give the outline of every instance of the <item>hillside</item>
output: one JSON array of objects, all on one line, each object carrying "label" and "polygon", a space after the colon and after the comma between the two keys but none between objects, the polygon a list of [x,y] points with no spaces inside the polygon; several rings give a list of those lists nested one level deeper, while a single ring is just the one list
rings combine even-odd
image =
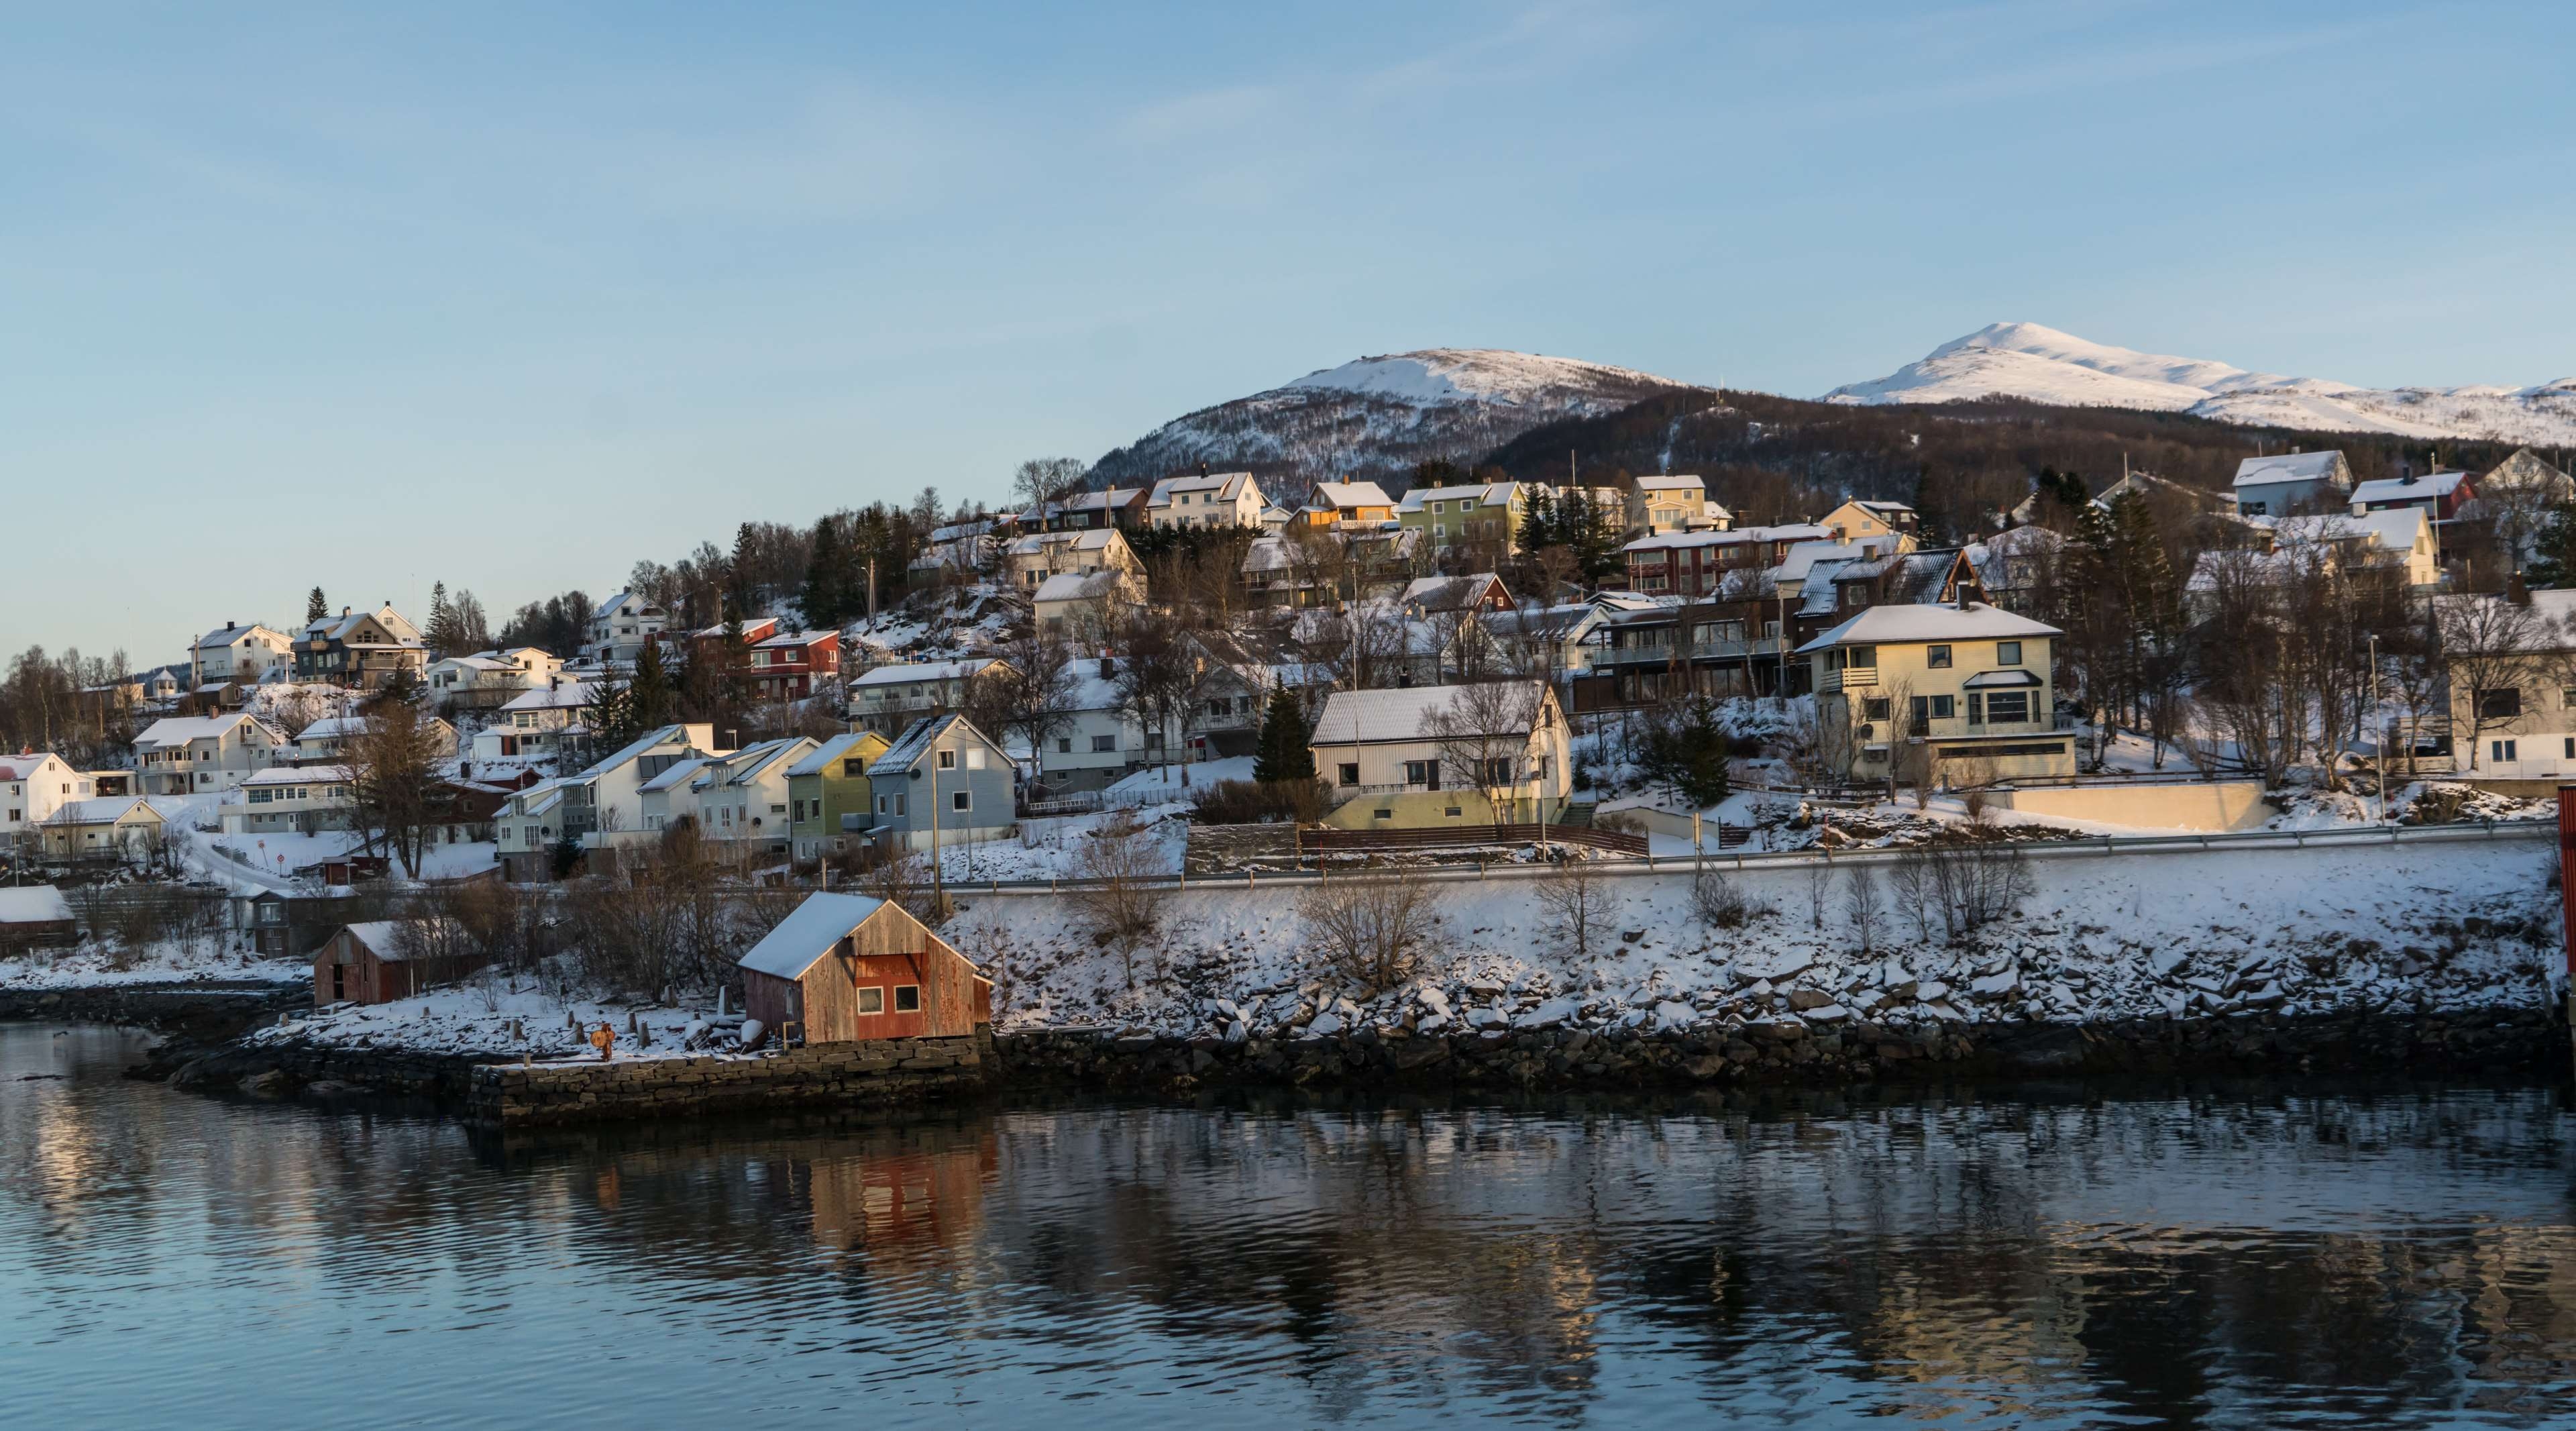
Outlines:
[{"label": "hillside", "polygon": [[1611,413],[1658,394],[1698,389],[1647,373],[1594,363],[1498,350],[1432,349],[1362,359],[1316,372],[1276,388],[1192,412],[1101,458],[1088,475],[1092,486],[1135,485],[1200,465],[1308,480],[1398,478],[1422,460],[1443,459],[1465,463],[1532,429],[1567,418]]},{"label": "hillside", "polygon": [[1932,404],[2006,397],[2053,405],[2107,407],[2183,413],[2228,423],[2305,432],[2369,432],[2422,440],[2474,440],[2551,445],[2576,443],[2576,377],[2523,388],[2484,386],[2369,389],[2342,382],[2253,372],[2221,362],[2147,353],[2095,343],[2033,323],[1998,323],[1941,346],[1881,379],[1836,387],[1825,400],[1851,405]]}]

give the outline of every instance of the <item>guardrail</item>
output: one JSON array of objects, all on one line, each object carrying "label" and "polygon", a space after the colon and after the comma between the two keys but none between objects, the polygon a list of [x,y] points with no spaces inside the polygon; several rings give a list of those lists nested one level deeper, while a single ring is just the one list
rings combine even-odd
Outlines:
[{"label": "guardrail", "polygon": [[1502,826],[1464,824],[1424,829],[1346,830],[1327,827],[1300,830],[1298,838],[1304,847],[1320,853],[1338,851],[1391,851],[1533,844],[1543,841],[1574,844],[1640,857],[1650,853],[1647,837],[1609,829],[1572,825],[1507,824]]},{"label": "guardrail", "polygon": [[[2182,854],[2238,850],[2299,850],[2423,843],[2556,839],[2555,819],[2546,818],[2430,826],[2382,826],[2330,831],[2256,831],[2167,836],[2103,836],[2078,839],[1999,842],[1998,846],[2032,859],[2103,858],[2124,855]],[[1702,868],[1736,872],[1827,866],[1892,864],[1907,852],[1907,847],[1882,847],[1838,852],[1822,849],[1645,856],[1602,863],[1599,873],[1622,878],[1693,873]],[[1142,882],[1177,887],[1312,883],[1337,876],[1328,869],[1306,869],[1301,859],[1299,869],[1157,876]],[[1004,881],[948,879],[947,888],[957,896],[1051,894],[1100,882],[1073,878]],[[1421,873],[1436,882],[1542,877],[1549,865],[1514,863],[1425,869]],[[1550,826],[1551,842],[1564,838],[1558,827]]]}]

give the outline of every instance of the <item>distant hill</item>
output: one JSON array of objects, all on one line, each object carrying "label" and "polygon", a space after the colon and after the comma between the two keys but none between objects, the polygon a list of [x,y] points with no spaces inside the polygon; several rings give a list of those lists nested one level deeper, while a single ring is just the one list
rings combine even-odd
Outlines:
[{"label": "distant hill", "polygon": [[1399,478],[1421,461],[1442,459],[1465,464],[1532,429],[1572,417],[1611,413],[1658,394],[1703,391],[1653,374],[1588,362],[1501,350],[1431,349],[1358,360],[1307,375],[1288,384],[1187,414],[1102,457],[1089,473],[1091,486],[1137,485],[1200,465],[1305,481]]},{"label": "distant hill", "polygon": [[2576,377],[2522,388],[2482,386],[2369,389],[2335,381],[2252,372],[2220,362],[2151,354],[2091,342],[2036,323],[1998,323],[1935,348],[1928,356],[1877,380],[1845,385],[1825,395],[1828,402],[1859,405],[1926,404],[2005,397],[2061,406],[2095,406],[2184,413],[2238,425],[2307,432],[2374,433],[2429,440],[2462,439],[2545,445],[2576,444]]}]

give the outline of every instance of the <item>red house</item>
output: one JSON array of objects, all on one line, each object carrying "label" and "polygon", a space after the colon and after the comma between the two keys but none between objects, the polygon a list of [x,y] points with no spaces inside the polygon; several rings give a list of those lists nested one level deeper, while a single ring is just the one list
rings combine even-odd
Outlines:
[{"label": "red house", "polygon": [[796,700],[811,696],[817,684],[836,678],[840,668],[839,634],[837,630],[780,632],[753,644],[749,674],[757,697],[766,700]]},{"label": "red house", "polygon": [[375,921],[344,925],[314,952],[314,1002],[318,1008],[341,1002],[377,1004],[411,996],[436,985],[458,980],[483,964],[452,920]]},{"label": "red house", "polygon": [[1801,542],[1833,540],[1830,529],[1812,523],[1715,531],[1683,531],[1650,536],[1629,543],[1622,549],[1630,589],[1644,594],[1701,597],[1719,593],[1729,572],[1746,569],[1762,570],[1781,564],[1791,547]]},{"label": "red house", "polygon": [[991,983],[963,956],[900,906],[862,895],[816,892],[742,957],[746,1012],[793,1044],[968,1035],[991,1023]]}]

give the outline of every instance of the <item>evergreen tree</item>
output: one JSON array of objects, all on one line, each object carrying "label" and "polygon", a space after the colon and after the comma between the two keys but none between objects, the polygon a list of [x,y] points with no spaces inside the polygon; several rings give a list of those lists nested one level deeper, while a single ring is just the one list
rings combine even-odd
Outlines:
[{"label": "evergreen tree", "polygon": [[817,522],[811,546],[807,572],[799,600],[807,625],[817,628],[841,625],[851,613],[844,584],[848,555],[839,517],[826,515]]},{"label": "evergreen tree", "polygon": [[675,689],[661,657],[659,640],[646,640],[639,651],[627,689],[628,716],[636,735],[671,722],[676,707]]},{"label": "evergreen tree", "polygon": [[1284,685],[1276,688],[1269,699],[1257,740],[1254,771],[1255,780],[1267,784],[1312,780],[1315,774],[1311,750],[1312,732],[1301,705]]},{"label": "evergreen tree", "polygon": [[1624,570],[1625,562],[1620,549],[1619,533],[1612,529],[1604,512],[1587,497],[1570,494],[1559,517],[1563,545],[1571,552],[1584,582],[1596,584],[1612,579]]},{"label": "evergreen tree", "polygon": [[308,594],[306,617],[308,623],[326,618],[330,614],[323,589],[317,585]]},{"label": "evergreen tree", "polygon": [[627,682],[610,666],[592,684],[592,700],[585,717],[590,749],[583,762],[631,743],[639,732]]},{"label": "evergreen tree", "polygon": [[2536,588],[2553,588],[2576,585],[2576,504],[2561,504],[2552,507],[2536,538],[2534,557],[2527,570],[2527,585]]},{"label": "evergreen tree", "polygon": [[1557,543],[1559,539],[1557,505],[1547,486],[1534,484],[1528,497],[1519,530],[1517,545],[1523,555],[1532,555]]},{"label": "evergreen tree", "polygon": [[423,634],[425,645],[432,654],[442,656],[453,653],[458,647],[455,613],[449,601],[443,581],[434,581],[427,626]]}]

